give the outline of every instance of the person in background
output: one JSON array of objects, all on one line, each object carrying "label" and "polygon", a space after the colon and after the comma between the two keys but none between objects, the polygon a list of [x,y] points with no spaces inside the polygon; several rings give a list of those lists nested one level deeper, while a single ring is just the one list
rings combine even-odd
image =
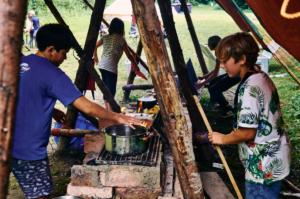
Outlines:
[{"label": "person in background", "polygon": [[48,158],[47,153],[47,146],[49,141],[52,115],[58,116],[57,111],[54,112],[54,106],[57,100],[63,103],[65,106],[72,105],[81,112],[94,117],[110,120],[114,123],[122,123],[130,125],[143,125],[142,121],[138,119],[121,114],[109,111],[85,98],[79,90],[74,85],[70,79],[59,67],[62,62],[67,58],[66,54],[73,45],[73,42],[70,30],[64,26],[59,24],[49,24],[40,28],[36,36],[38,49],[37,53],[22,57],[20,64],[20,76],[13,141],[12,156],[12,171],[21,187],[26,198],[48,198],[52,190],[52,183]]},{"label": "person in background", "polygon": [[31,30],[33,29],[33,25],[31,19],[30,20],[29,15],[27,15],[25,22],[24,31],[24,35],[25,39],[24,42],[24,46],[29,50],[31,36],[30,35]]},{"label": "person in background", "polygon": [[[116,93],[116,89],[118,74],[118,64],[121,57],[124,51],[129,60],[136,65],[136,60],[134,55],[130,51],[124,37],[124,22],[118,18],[114,18],[111,22],[108,30],[109,34],[108,35],[104,35],[101,39],[97,41],[94,53],[94,60],[97,65],[99,62],[99,69],[104,83],[109,90],[114,97]],[[97,51],[98,47],[103,46],[102,54],[100,63],[98,58]],[[104,97],[105,107],[111,111],[110,105]]]},{"label": "person in background", "polygon": [[[223,93],[224,92],[230,88],[235,85],[240,81],[240,77],[229,77],[220,67],[218,60],[216,60],[216,65],[214,70],[205,76],[199,79],[196,84],[196,87],[200,88],[204,85],[207,87],[210,95],[210,101],[212,104],[214,109],[219,110],[221,110],[222,115],[220,116],[224,118],[225,118],[229,117],[233,115],[232,110],[232,108],[224,96]],[[208,38],[208,46],[211,51],[214,51],[216,48],[221,39],[219,36],[215,35]]]},{"label": "person in background", "polygon": [[287,134],[284,130],[279,98],[276,87],[268,75],[260,70],[260,67],[255,64],[257,60],[259,49],[257,44],[250,34],[243,32],[228,36],[221,40],[216,50],[216,55],[221,67],[225,69],[229,77],[241,77],[241,82],[238,87],[234,101],[236,111],[234,119],[234,129],[228,134],[224,134],[217,132],[211,132],[208,136],[211,143],[217,145],[238,144],[240,158],[245,168],[245,191],[246,199],[267,198],[275,199],[279,197],[282,179],[288,175],[290,170],[290,144],[288,140]]},{"label": "person in background", "polygon": [[35,15],[35,11],[34,10],[30,10],[28,14],[28,16],[32,23],[32,27],[30,31],[30,39],[29,44],[30,48],[36,47],[36,36],[37,32],[40,27],[40,23],[39,18]]}]

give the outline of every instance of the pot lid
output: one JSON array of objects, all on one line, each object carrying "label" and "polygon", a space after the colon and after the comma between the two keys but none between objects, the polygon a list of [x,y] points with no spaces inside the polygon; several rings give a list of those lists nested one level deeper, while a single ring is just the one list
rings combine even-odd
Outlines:
[{"label": "pot lid", "polygon": [[145,96],[140,98],[137,100],[144,102],[149,102],[156,101],[156,99],[152,96]]}]

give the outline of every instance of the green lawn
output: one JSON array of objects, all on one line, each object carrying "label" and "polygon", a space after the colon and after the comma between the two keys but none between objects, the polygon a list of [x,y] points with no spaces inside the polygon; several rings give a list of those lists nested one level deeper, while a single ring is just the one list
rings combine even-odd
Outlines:
[{"label": "green lawn", "polygon": [[[299,160],[300,156],[299,147],[300,137],[299,133],[300,127],[300,99],[299,86],[289,77],[283,77],[279,78],[272,78],[277,86],[281,100],[284,118],[288,128],[290,137],[293,144],[292,161],[293,161],[292,174],[291,176],[296,178],[300,173],[300,164]],[[223,11],[219,9],[213,9],[207,6],[202,6],[200,7],[193,7],[191,15],[197,34],[201,44],[206,44],[207,38],[213,35],[219,35],[222,37],[235,32],[239,31],[233,20]],[[196,55],[186,23],[183,14],[174,15],[177,31],[183,51],[185,60],[191,58],[194,64],[197,74],[201,75]],[[91,11],[83,11],[74,16],[68,16],[66,12],[64,18],[82,47],[84,44],[86,35],[88,29]],[[68,59],[63,63],[61,68],[73,79],[74,79],[78,65],[78,61],[74,57],[75,52],[71,50],[68,55]],[[123,56],[119,65],[119,73],[117,97],[118,101],[122,99],[122,92],[121,87],[126,84],[128,72],[125,62],[125,56]],[[276,74],[285,73],[285,70],[281,68],[278,64],[272,61],[270,67],[270,74]],[[133,49],[136,49],[137,41],[128,37],[130,23],[126,21],[126,33],[127,41]],[[42,24],[56,22],[54,18],[50,16],[50,13],[46,13],[41,16],[39,16]],[[246,13],[250,18],[254,19],[254,23],[258,24],[255,18],[252,14]],[[137,82],[143,83],[148,83],[138,78]],[[295,180],[296,184],[300,185],[299,181]],[[133,95],[138,95],[141,93],[135,93],[134,91]],[[298,70],[296,75],[300,77]],[[98,53],[101,54],[101,48]],[[148,82],[152,82],[149,79]]]}]

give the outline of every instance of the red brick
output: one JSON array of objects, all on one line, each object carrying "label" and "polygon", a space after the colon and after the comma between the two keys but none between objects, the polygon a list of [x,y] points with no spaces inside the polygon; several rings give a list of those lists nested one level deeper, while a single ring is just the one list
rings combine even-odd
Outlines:
[{"label": "red brick", "polygon": [[70,184],[69,184],[67,188],[67,194],[70,195],[82,197],[88,199],[86,198],[101,199],[111,199],[113,196],[113,188],[111,187],[104,187],[100,188],[81,186],[74,186]]},{"label": "red brick", "polygon": [[74,186],[84,186],[97,187],[101,187],[101,185],[99,177],[99,171],[96,167],[90,166],[76,165],[71,168],[71,184]]},{"label": "red brick", "polygon": [[104,166],[100,166],[100,178],[101,184],[104,186],[119,187],[142,187],[146,188],[155,189],[160,188],[160,168],[158,167],[151,167],[131,165],[130,166],[118,165],[111,165],[107,166],[102,165]]},{"label": "red brick", "polygon": [[123,199],[157,199],[157,198],[160,194],[161,193],[161,189],[156,189],[138,188],[116,188],[116,195]]}]

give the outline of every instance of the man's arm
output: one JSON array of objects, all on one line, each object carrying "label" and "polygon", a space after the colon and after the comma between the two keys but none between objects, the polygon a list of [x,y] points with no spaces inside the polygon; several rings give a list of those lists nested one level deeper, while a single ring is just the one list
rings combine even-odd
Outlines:
[{"label": "man's arm", "polygon": [[244,128],[238,127],[240,128],[236,130],[231,132],[230,134],[224,134],[217,132],[210,133],[208,136],[211,143],[214,144],[218,145],[233,144],[238,144],[240,143],[250,141],[255,139],[257,129],[255,128]]},{"label": "man's arm", "polygon": [[90,116],[97,117],[97,118],[110,120],[116,123],[118,123],[127,124],[132,126],[133,124],[136,125],[143,125],[144,123],[142,120],[132,117],[106,110],[101,106],[95,103],[90,101],[86,98],[83,96],[82,96],[78,98],[72,103],[74,107],[75,107],[79,110]]}]

